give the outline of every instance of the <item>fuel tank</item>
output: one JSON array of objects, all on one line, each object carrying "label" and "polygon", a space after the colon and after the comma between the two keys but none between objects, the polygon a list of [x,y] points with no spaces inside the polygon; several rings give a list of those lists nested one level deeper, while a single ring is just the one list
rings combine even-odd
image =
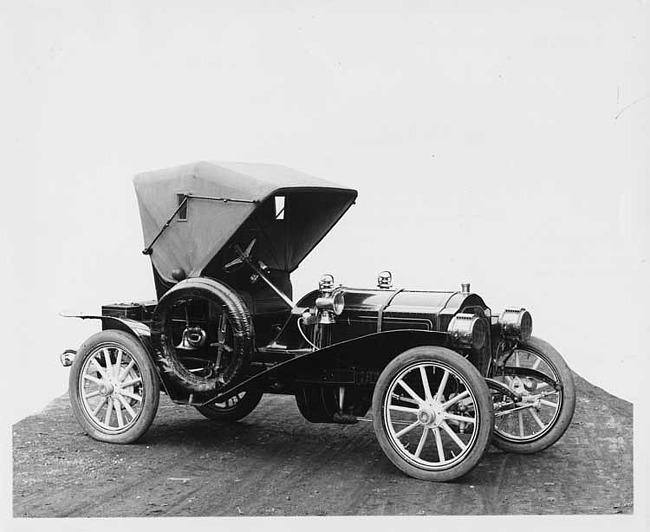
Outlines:
[{"label": "fuel tank", "polygon": [[[335,318],[336,322],[331,328],[331,341],[334,343],[377,332],[404,329],[446,331],[453,316],[459,312],[474,313],[484,316],[489,316],[489,310],[480,296],[476,294],[465,292],[376,289],[365,289],[342,287],[344,291],[345,303],[343,312]],[[297,307],[313,307],[319,291],[312,291],[300,300]]]}]

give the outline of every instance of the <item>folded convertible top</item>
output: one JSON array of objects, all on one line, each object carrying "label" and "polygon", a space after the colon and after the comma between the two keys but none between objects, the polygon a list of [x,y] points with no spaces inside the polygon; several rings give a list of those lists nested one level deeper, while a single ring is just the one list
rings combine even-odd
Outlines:
[{"label": "folded convertible top", "polygon": [[172,168],[142,173],[135,176],[134,181],[141,217],[146,254],[150,254],[155,269],[162,278],[171,281],[173,270],[182,268],[188,277],[200,276],[208,266],[215,268],[233,258],[230,248],[236,243],[243,247],[256,237],[255,255],[271,268],[288,272],[293,271],[355,201],[358,192],[280,165],[214,162],[201,161]]}]

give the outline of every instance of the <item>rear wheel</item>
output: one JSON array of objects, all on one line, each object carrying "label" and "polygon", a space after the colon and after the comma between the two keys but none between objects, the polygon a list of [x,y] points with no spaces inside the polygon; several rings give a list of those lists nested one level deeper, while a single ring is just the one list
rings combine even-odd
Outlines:
[{"label": "rear wheel", "polygon": [[297,407],[300,412],[305,419],[313,423],[332,423],[334,420],[334,416],[339,410],[336,392],[336,389],[330,386],[314,385],[305,385],[298,388],[295,395]]},{"label": "rear wheel", "polygon": [[522,343],[510,353],[502,367],[498,368],[492,378],[507,386],[520,399],[516,401],[495,390],[493,394],[495,405],[494,445],[506,451],[527,454],[542,451],[555,443],[565,432],[571,423],[576,401],[574,380],[571,371],[562,357],[550,344],[534,337]]},{"label": "rear wheel", "polygon": [[221,402],[215,402],[196,407],[199,413],[209,419],[216,421],[236,421],[245,417],[255,409],[261,400],[263,393],[260,389],[250,389],[241,392]]},{"label": "rear wheel", "polygon": [[450,481],[465,475],[478,464],[490,442],[493,425],[492,401],[485,381],[475,367],[460,355],[448,349],[432,346],[423,346],[411,349],[396,357],[382,372],[375,388],[372,406],[374,431],[382,448],[393,464],[412,477],[433,481]]},{"label": "rear wheel", "polygon": [[131,443],[143,435],[152,423],[157,411],[159,400],[159,378],[149,357],[141,343],[133,336],[122,331],[108,330],[94,335],[84,342],[74,359],[69,378],[69,394],[74,415],[87,433],[96,440],[114,443]]}]

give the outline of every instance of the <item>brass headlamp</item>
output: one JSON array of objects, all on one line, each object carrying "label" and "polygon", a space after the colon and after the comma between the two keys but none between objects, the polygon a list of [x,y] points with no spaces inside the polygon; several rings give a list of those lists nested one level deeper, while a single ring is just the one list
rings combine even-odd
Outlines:
[{"label": "brass headlamp", "polygon": [[477,350],[484,346],[488,337],[487,324],[485,320],[474,314],[464,313],[458,313],[452,319],[447,329],[451,336],[454,343],[473,348]]},{"label": "brass headlamp", "polygon": [[498,322],[501,332],[504,337],[523,341],[527,340],[532,335],[532,315],[524,308],[510,308],[504,310],[499,317]]}]

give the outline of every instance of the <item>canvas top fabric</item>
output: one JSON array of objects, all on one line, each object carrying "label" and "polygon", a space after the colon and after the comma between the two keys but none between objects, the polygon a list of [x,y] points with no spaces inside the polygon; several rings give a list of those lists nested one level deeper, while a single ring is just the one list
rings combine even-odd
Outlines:
[{"label": "canvas top fabric", "polygon": [[[171,281],[173,270],[182,268],[188,277],[205,276],[205,269],[214,270],[235,256],[232,248],[235,243],[244,248],[255,238],[254,254],[270,268],[290,272],[294,270],[313,248],[330,230],[355,201],[358,192],[280,165],[201,161],[171,168],[141,173],[135,176],[134,183],[140,211],[145,247],[151,246],[150,256],[155,269],[162,278]],[[175,216],[161,233],[165,224],[177,208],[184,195],[190,195],[185,208]]]}]

